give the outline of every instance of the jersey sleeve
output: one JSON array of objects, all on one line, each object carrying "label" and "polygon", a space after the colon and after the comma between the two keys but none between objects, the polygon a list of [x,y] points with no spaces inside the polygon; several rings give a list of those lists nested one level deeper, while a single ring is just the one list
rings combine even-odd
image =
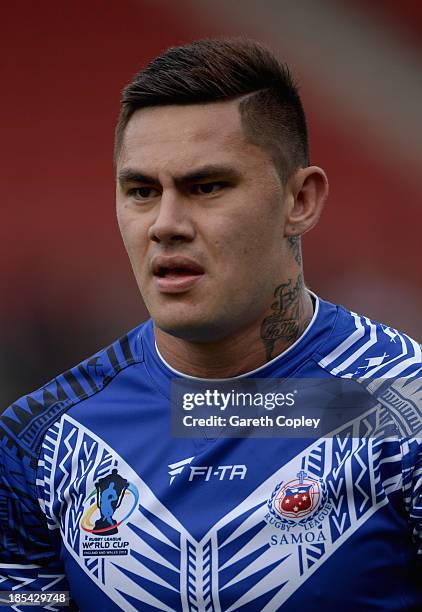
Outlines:
[{"label": "jersey sleeve", "polygon": [[[26,428],[21,426],[26,419],[19,406],[15,405],[5,412],[0,421],[0,582],[0,594],[4,600],[6,591],[11,591],[15,594],[31,591],[45,594],[50,591],[69,591],[68,584],[60,558],[59,549],[59,530],[53,530],[49,527],[39,499],[39,489],[37,482],[39,467],[37,457],[25,443]],[[43,609],[42,606],[21,605],[7,605],[5,609],[26,611]],[[48,610],[63,609],[50,604]],[[71,604],[71,609],[78,609]]]},{"label": "jersey sleeve", "polygon": [[391,412],[401,435],[402,463],[402,486],[405,508],[412,532],[412,537],[416,544],[418,556],[422,561],[422,368],[418,368],[408,377],[395,380],[387,390],[384,396],[386,400],[385,404]]},{"label": "jersey sleeve", "polygon": [[416,543],[419,557],[422,562],[422,438],[415,438],[407,440],[403,443],[403,480],[404,500],[411,526],[413,539]]}]

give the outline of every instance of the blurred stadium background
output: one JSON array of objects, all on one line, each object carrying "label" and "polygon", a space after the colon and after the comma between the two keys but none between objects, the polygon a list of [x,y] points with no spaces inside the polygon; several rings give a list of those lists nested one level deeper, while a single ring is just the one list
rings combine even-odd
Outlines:
[{"label": "blurred stadium background", "polygon": [[3,4],[1,30],[3,48],[1,180],[2,206],[0,271],[2,291],[0,318],[2,325],[0,360],[2,407],[94,352],[146,318],[115,223],[112,154],[113,135],[121,88],[146,61],[168,46],[206,36],[247,34],[269,44],[283,61],[287,62],[299,81],[310,125],[312,161],[326,168],[331,184],[331,196],[319,227],[304,239],[306,283],[323,297],[397,327],[420,339],[421,281],[422,166],[422,4],[417,0],[240,0],[119,0],[25,1]]}]

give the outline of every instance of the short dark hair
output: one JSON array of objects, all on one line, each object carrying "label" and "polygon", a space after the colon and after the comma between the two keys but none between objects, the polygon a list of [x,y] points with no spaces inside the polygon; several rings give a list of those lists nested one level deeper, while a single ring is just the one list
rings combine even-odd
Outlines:
[{"label": "short dark hair", "polygon": [[115,146],[115,163],[120,152],[125,129],[131,117],[136,110],[149,107],[219,102],[239,98],[239,109],[245,134],[250,141],[268,150],[281,177],[284,182],[299,168],[309,165],[309,156],[306,118],[298,91],[287,66],[280,63],[266,47],[249,39],[238,38],[234,39],[204,39],[182,46],[170,48],[153,60],[133,78],[123,91],[121,109],[116,129]]}]

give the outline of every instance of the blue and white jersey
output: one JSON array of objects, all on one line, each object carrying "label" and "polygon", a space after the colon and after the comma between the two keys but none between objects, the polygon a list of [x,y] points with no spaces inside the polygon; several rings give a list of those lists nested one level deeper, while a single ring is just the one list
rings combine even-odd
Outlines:
[{"label": "blue and white jersey", "polygon": [[405,335],[318,299],[313,320],[301,338],[277,358],[247,375],[252,378],[357,378],[362,400],[368,404],[365,421],[370,429],[375,412],[397,424],[397,435],[356,437],[341,427],[334,436],[319,439],[283,438],[174,438],[170,429],[170,382],[179,375],[162,360],[156,348],[151,320],[84,362],[13,404],[4,414],[1,423],[0,590],[45,591],[70,590],[73,608],[84,611],[119,610],[206,612],[249,612],[299,609],[354,612],[358,610],[405,611],[422,610],[422,464],[421,441],[422,364],[420,346]]}]

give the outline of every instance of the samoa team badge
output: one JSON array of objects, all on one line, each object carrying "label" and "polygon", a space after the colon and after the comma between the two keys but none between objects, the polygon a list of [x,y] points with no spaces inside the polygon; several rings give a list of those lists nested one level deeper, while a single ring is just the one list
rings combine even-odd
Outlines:
[{"label": "samoa team badge", "polygon": [[325,504],[327,497],[327,492],[325,482],[321,479],[318,480],[308,476],[304,470],[300,470],[296,478],[284,483],[280,483],[274,490],[268,503],[268,507],[272,515],[291,525],[298,524],[303,524],[312,518],[321,508]]}]

